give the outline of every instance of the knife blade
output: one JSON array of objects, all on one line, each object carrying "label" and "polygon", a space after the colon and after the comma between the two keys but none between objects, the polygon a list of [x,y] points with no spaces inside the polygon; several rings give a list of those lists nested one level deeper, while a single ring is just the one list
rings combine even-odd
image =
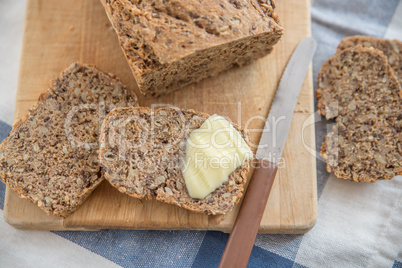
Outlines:
[{"label": "knife blade", "polygon": [[314,54],[316,47],[316,43],[314,39],[310,37],[304,39],[298,44],[287,65],[281,79],[273,102],[268,116],[266,120],[263,132],[256,155],[254,172],[251,179],[242,204],[227,243],[219,265],[219,268],[246,267],[248,262],[249,258],[274,180],[279,162],[284,148],[299,94],[311,60]]}]

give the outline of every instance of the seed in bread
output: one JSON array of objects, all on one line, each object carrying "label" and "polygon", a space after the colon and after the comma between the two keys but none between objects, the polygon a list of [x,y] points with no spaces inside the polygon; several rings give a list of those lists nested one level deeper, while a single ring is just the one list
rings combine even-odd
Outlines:
[{"label": "seed in bread", "polygon": [[29,114],[15,124],[12,131],[0,146],[0,178],[5,183],[21,197],[31,201],[48,214],[52,213],[59,217],[66,217],[77,209],[103,180],[102,173],[97,157],[99,132],[101,123],[106,114],[113,108],[123,106],[137,106],[136,97],[128,92],[117,78],[102,72],[93,67],[76,63],[72,65],[61,74],[53,83],[49,90],[41,95],[37,104],[29,110]]},{"label": "seed in bread", "polygon": [[337,51],[338,52],[357,45],[368,48],[372,47],[382,51],[387,58],[389,64],[400,84],[402,85],[402,42],[398,40],[393,40],[363,36],[352,36],[350,37],[344,38],[338,46]]},{"label": "seed in bread", "polygon": [[327,170],[340,178],[356,181],[373,182],[377,180],[388,180],[402,173],[402,104],[401,100],[402,92],[399,84],[381,51],[371,48],[364,48],[359,46],[343,50],[324,63],[318,77],[318,84],[317,95],[319,113],[329,119],[336,118],[336,125],[326,137],[321,149],[321,154],[327,164]]},{"label": "seed in bread", "polygon": [[118,36],[121,47],[128,61],[141,92],[147,95],[158,95],[175,90],[186,85],[217,74],[234,66],[245,64],[251,60],[265,56],[272,51],[273,47],[279,40],[283,33],[277,16],[274,11],[275,5],[273,0],[218,1],[212,0],[197,1],[193,0],[170,0],[166,1],[156,0],[139,1],[121,0],[101,0],[104,5],[108,16]]},{"label": "seed in bread", "polygon": [[[155,110],[139,107],[141,108],[119,108],[112,111],[106,118],[101,128],[99,161],[105,172],[105,178],[121,192],[137,198],[154,199],[181,207],[192,211],[210,214],[226,214],[240,200],[247,177],[251,160],[246,161],[230,175],[228,181],[214,191],[204,199],[194,199],[189,196],[182,173],[182,162],[185,152],[186,139],[192,131],[199,128],[209,115],[191,110],[183,110],[171,108],[163,108]],[[250,142],[247,133],[243,130],[237,128],[246,142]]]}]

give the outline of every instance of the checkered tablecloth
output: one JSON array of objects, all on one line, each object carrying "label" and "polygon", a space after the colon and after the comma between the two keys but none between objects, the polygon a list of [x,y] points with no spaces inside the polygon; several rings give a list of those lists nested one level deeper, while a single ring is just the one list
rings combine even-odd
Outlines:
[{"label": "checkered tablecloth", "polygon": [[[318,220],[316,226],[305,235],[258,235],[250,258],[249,267],[402,267],[402,176],[389,181],[381,181],[374,184],[354,183],[338,179],[326,172],[324,163],[317,159],[318,187]],[[229,234],[211,231],[147,231],[125,230],[104,230],[96,232],[69,232],[21,231],[10,227],[0,214],[0,263],[0,267],[112,267],[116,266],[133,267],[217,267]],[[335,53],[336,47],[343,37],[357,34],[370,36],[402,39],[402,1],[394,0],[316,0],[312,2],[312,33],[318,44],[317,51],[313,62],[315,79],[322,63]],[[0,141],[4,139],[11,129],[13,118],[26,0],[9,1],[0,0],[0,106]],[[317,146],[319,147],[328,128],[328,123],[317,115]],[[0,182],[0,213],[3,214],[5,185]]]}]

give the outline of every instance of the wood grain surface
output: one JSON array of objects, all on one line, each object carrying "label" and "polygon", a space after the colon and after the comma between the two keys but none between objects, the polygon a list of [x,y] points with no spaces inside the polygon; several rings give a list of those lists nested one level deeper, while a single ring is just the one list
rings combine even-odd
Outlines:
[{"label": "wood grain surface", "polygon": [[[140,94],[129,67],[118,44],[117,37],[108,20],[100,0],[28,0],[16,105],[15,120],[24,116],[29,108],[36,102],[39,95],[50,86],[50,81],[73,62],[79,62],[93,64],[104,71],[116,74],[128,88],[137,94],[141,106],[169,104],[184,108],[189,108],[211,114],[216,113],[231,118],[236,124],[244,126],[252,132],[252,141],[257,145],[260,138],[264,119],[267,115],[282,73],[293,51],[300,40],[310,35],[309,0],[276,0],[278,13],[285,31],[285,35],[270,55],[241,68],[235,68],[220,75],[189,86],[184,89],[159,98],[146,98]],[[47,215],[29,201],[19,198],[11,189],[7,188],[4,213],[4,217],[9,224],[19,229],[52,230],[96,230],[108,228],[146,229],[213,230],[230,231],[240,205],[225,216],[208,216],[187,211],[180,208],[155,201],[141,201],[120,193],[105,181],[94,192],[79,210],[64,220],[56,217]],[[259,229],[260,233],[304,233],[314,226],[317,214],[316,165],[314,153],[308,152],[307,147],[315,151],[314,124],[304,127],[308,118],[314,113],[313,101],[312,75],[310,70],[303,85],[284,152],[284,160],[280,167]]]}]

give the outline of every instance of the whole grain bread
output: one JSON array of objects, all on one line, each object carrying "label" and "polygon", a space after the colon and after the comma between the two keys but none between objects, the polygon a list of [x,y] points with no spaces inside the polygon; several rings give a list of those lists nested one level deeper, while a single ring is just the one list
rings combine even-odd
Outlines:
[{"label": "whole grain bread", "polygon": [[0,146],[0,178],[5,183],[21,197],[31,201],[48,214],[52,213],[59,217],[67,217],[80,206],[103,179],[102,173],[98,160],[98,139],[100,126],[106,114],[115,107],[137,105],[137,99],[127,91],[118,79],[91,66],[75,63],[63,72],[52,84],[50,88],[40,96],[37,104],[31,108],[26,116],[15,124],[12,131]]},{"label": "whole grain bread", "polygon": [[275,5],[273,0],[250,0],[240,1],[226,0],[222,1],[208,0],[203,1],[193,0],[149,0],[143,1],[133,0],[101,0],[105,7],[108,16],[118,36],[121,47],[128,61],[141,92],[147,95],[158,95],[175,90],[186,85],[217,74],[234,66],[245,64],[251,60],[267,55],[283,34],[283,30],[279,24],[279,20],[274,11]]},{"label": "whole grain bread", "polygon": [[[228,181],[218,188],[204,199],[194,199],[189,196],[181,169],[181,160],[184,156],[186,140],[191,131],[199,128],[209,115],[191,110],[183,110],[172,108],[162,108],[154,110],[141,108],[119,108],[112,111],[106,118],[101,128],[99,161],[105,172],[105,178],[121,192],[137,198],[154,199],[181,207],[192,211],[210,214],[224,214],[231,210],[240,199],[242,195],[250,165],[250,160],[246,161],[230,175]],[[235,126],[244,138],[246,142],[250,142],[247,133]]]},{"label": "whole grain bread", "polygon": [[321,149],[321,155],[326,162],[328,171],[334,173],[337,177],[349,180],[371,182],[378,180],[388,180],[402,173],[402,92],[398,82],[387,62],[386,58],[381,51],[373,48],[364,48],[360,46],[356,46],[341,51],[324,63],[318,76],[318,87],[316,91],[318,100],[318,112],[329,120],[335,118],[336,124],[326,137]]},{"label": "whole grain bread", "polygon": [[381,50],[387,58],[389,64],[400,84],[402,85],[402,42],[398,40],[392,40],[372,37],[364,36],[352,36],[350,37],[344,38],[338,46],[337,51],[338,52],[351,47],[358,45],[369,48],[372,47]]}]

